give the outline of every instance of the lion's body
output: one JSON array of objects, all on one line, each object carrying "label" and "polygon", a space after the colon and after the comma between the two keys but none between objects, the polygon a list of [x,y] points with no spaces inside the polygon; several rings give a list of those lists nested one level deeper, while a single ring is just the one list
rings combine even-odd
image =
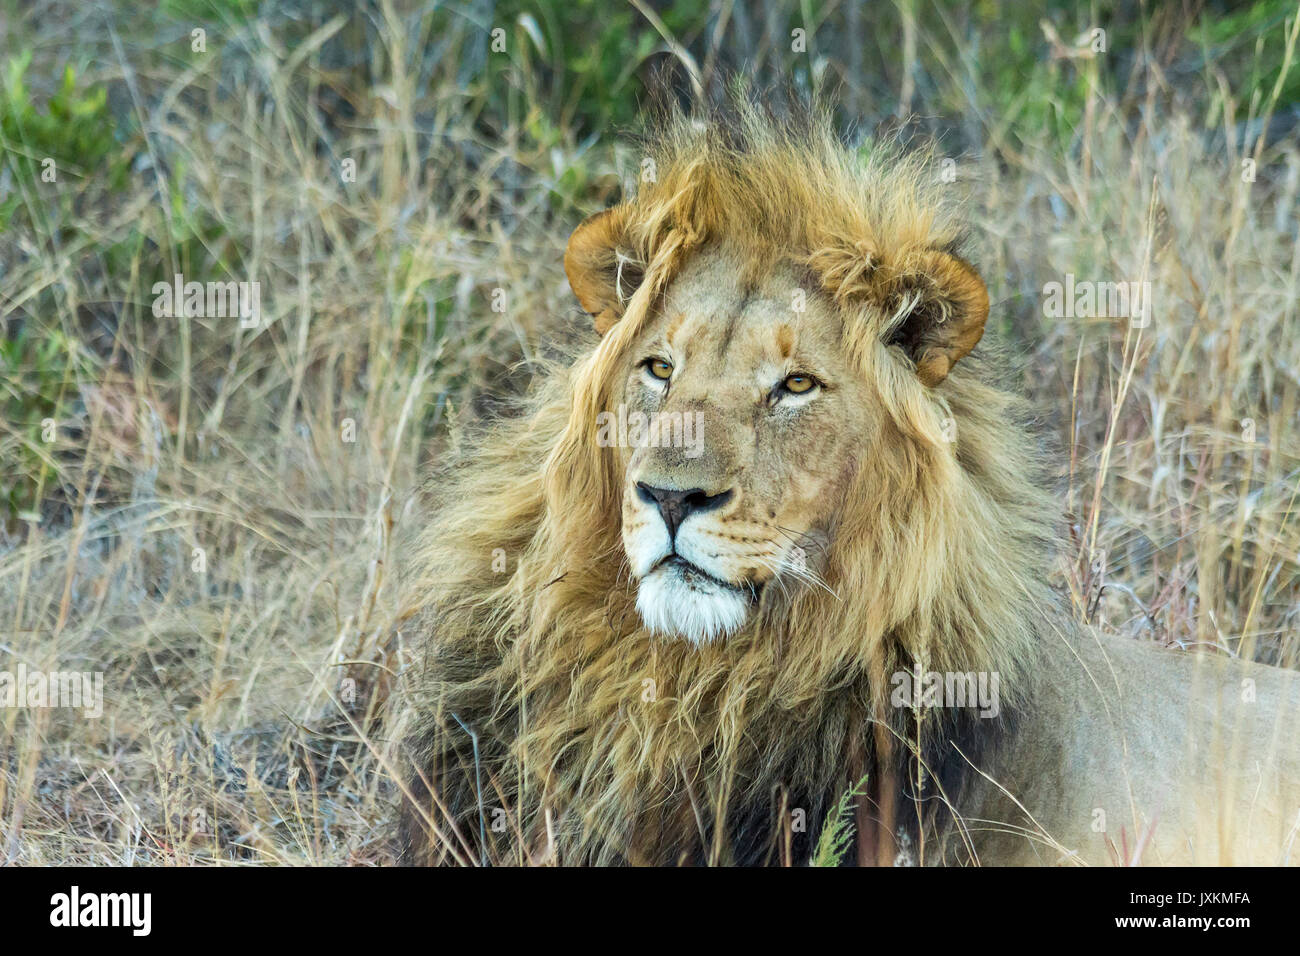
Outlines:
[{"label": "lion's body", "polygon": [[1029,708],[1014,742],[980,771],[960,811],[981,864],[1038,865],[1064,863],[1172,865],[1279,865],[1295,861],[1300,807],[1300,752],[1292,729],[1300,718],[1300,674],[1214,655],[1174,651],[1082,628],[1056,641],[1042,671],[1036,675]]},{"label": "lion's body", "polygon": [[[1068,850],[1093,863],[1142,847],[1156,863],[1177,858],[1195,821],[1193,851],[1269,863],[1285,855],[1298,775],[1290,733],[1297,681],[1260,667],[1255,702],[1242,702],[1241,680],[1193,657],[1096,637],[1064,616],[1044,580],[1053,552],[1053,512],[1021,400],[990,382],[978,354],[959,364],[981,335],[988,297],[970,267],[951,253],[957,234],[925,188],[918,165],[885,154],[865,168],[818,130],[790,137],[749,115],[725,143],[679,119],[660,146],[657,181],[570,242],[569,279],[604,336],[567,370],[546,377],[525,415],[492,428],[444,470],[436,515],[409,583],[406,631],[419,634],[427,649],[406,674],[413,714],[402,835],[409,861],[611,863],[796,863],[809,860],[836,801],[864,778],[854,857],[862,862],[1057,862]],[[618,405],[652,415],[700,413],[703,455],[672,448],[608,447],[597,422]],[[890,695],[900,673],[991,674],[998,698],[992,708],[901,706]],[[1237,796],[1255,779],[1193,780],[1232,764],[1265,775],[1253,803]],[[656,497],[668,493],[709,503],[684,519]],[[1241,728],[1218,755],[1210,745],[1216,727]],[[801,393],[767,391],[762,382],[792,375]],[[647,349],[668,375],[644,371]]]}]

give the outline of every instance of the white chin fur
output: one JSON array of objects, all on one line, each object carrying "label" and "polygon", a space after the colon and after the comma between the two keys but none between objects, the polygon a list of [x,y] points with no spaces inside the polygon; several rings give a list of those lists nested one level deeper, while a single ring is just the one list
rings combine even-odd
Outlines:
[{"label": "white chin fur", "polygon": [[741,593],[697,577],[690,580],[677,568],[664,565],[641,579],[638,586],[637,609],[647,628],[654,632],[683,638],[698,646],[732,634],[744,624],[749,612],[749,602]]}]

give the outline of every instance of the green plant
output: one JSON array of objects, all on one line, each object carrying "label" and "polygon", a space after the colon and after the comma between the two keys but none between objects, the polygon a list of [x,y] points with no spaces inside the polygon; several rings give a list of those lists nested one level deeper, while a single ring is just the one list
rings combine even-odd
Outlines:
[{"label": "green plant", "polygon": [[864,776],[855,786],[843,793],[828,816],[822,830],[810,865],[821,867],[835,867],[841,865],[848,850],[855,830],[852,813],[856,806],[854,800],[864,794],[868,778]]},{"label": "green plant", "polygon": [[30,49],[9,60],[4,69],[4,87],[0,94],[0,150],[17,186],[9,196],[0,196],[0,227],[7,227],[18,209],[29,199],[37,184],[51,177],[103,175],[110,189],[122,189],[129,167],[129,157],[118,147],[114,123],[107,104],[107,91],[102,87],[79,91],[75,71],[71,65],[64,66],[62,82],[41,110],[33,100],[24,79],[32,58]]},{"label": "green plant", "polygon": [[[499,61],[498,70],[510,69],[521,78],[533,102],[545,107],[546,122],[539,116],[527,116],[529,131],[543,145],[561,129],[574,129],[583,134],[631,125],[635,121],[646,62],[666,41],[632,6],[612,6],[597,0],[508,0],[496,6],[494,22],[512,26],[513,35],[506,38],[506,57]],[[660,15],[669,34],[685,42],[702,34],[709,20],[709,4],[695,0],[672,5]],[[493,84],[492,112],[507,116],[514,105],[505,101],[510,85]]]},{"label": "green plant", "polygon": [[0,405],[3,409],[4,430],[0,437],[1,454],[0,489],[8,519],[32,516],[40,504],[38,490],[46,479],[53,463],[46,424],[60,421],[66,405],[69,384],[82,374],[88,374],[94,364],[93,358],[73,340],[57,329],[41,329],[29,322],[22,322],[14,335],[7,327],[0,344]]}]

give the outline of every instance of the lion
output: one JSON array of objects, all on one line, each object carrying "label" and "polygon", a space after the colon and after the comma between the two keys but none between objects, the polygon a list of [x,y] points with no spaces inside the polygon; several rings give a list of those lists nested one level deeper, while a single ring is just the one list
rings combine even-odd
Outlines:
[{"label": "lion", "polygon": [[960,210],[945,199],[925,153],[884,145],[847,149],[822,111],[796,123],[742,104],[723,116],[668,112],[649,141],[648,175],[632,197],[583,221],[569,238],[563,268],[596,335],[540,380],[524,411],[468,440],[439,473],[436,508],[408,581],[402,626],[423,649],[402,675],[409,705],[399,838],[406,863],[630,865],[1276,863],[1289,862],[1300,810],[1300,761],[1293,731],[1300,686],[1293,672],[1106,635],[1074,620],[1046,579],[1058,552],[1059,512],[1026,401],[999,383],[1001,359],[983,336],[991,304],[984,279],[965,256]]}]

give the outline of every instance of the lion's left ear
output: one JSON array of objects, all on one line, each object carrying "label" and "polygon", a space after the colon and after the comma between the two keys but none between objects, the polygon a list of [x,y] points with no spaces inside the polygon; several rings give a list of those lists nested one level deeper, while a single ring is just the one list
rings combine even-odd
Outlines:
[{"label": "lion's left ear", "polygon": [[622,315],[627,302],[644,279],[644,267],[633,260],[624,246],[629,215],[628,206],[616,206],[585,219],[571,235],[566,248],[564,263],[569,282],[583,310],[593,316],[596,331],[602,335],[612,327]]},{"label": "lion's left ear", "polygon": [[973,267],[963,259],[942,250],[926,250],[911,261],[899,281],[903,288],[892,297],[904,314],[892,328],[886,343],[900,345],[913,361],[921,382],[928,387],[936,386],[947,377],[954,364],[970,352],[982,337],[989,310],[989,297],[985,284]]}]

